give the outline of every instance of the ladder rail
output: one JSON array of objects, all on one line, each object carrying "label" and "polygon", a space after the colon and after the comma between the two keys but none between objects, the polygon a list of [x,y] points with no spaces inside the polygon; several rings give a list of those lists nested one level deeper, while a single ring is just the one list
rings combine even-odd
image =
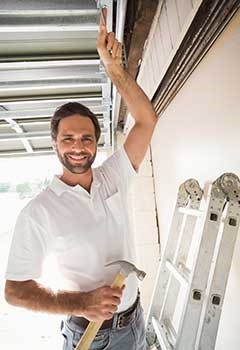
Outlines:
[{"label": "ladder rail", "polygon": [[[147,330],[147,334],[153,332],[152,325],[152,316],[159,320],[161,308],[163,304],[165,296],[165,292],[167,287],[170,275],[169,271],[166,267],[166,261],[167,259],[164,253],[158,269],[155,283],[154,287],[154,291],[151,298],[150,305],[151,305],[148,312],[146,320]],[[172,245],[176,245],[177,240],[178,238],[178,234],[182,227],[183,220],[184,214],[178,212],[175,207],[175,213],[173,221],[170,229],[169,238],[166,244],[165,251],[169,250],[168,259],[170,255],[172,259],[174,255],[174,250],[171,243],[176,242]]]},{"label": "ladder rail", "polygon": [[240,183],[236,179],[235,186],[235,193],[232,194],[229,202],[226,217],[224,221],[224,226],[219,247],[215,265],[213,271],[213,276],[209,290],[209,297],[202,318],[202,325],[199,337],[200,339],[197,343],[197,349],[202,350],[213,350],[215,346],[217,336],[218,326],[220,320],[223,304],[227,284],[232,261],[236,240],[240,225],[240,204],[239,200],[240,196]]},{"label": "ladder rail", "polygon": [[[148,342],[151,344],[151,335],[154,332],[152,322],[152,318],[159,319],[161,310],[166,296],[166,291],[168,287],[170,275],[170,272],[166,265],[166,262],[173,262],[179,243],[179,237],[181,233],[184,228],[184,222],[185,214],[180,212],[179,208],[188,206],[189,202],[194,201],[200,202],[202,198],[203,191],[201,190],[199,185],[195,179],[189,179],[179,187],[177,202],[175,206],[173,217],[168,237],[162,258],[158,270],[153,292],[150,303],[150,308],[149,308],[146,320],[147,330],[146,330]],[[194,194],[190,197],[191,190]]]},{"label": "ladder rail", "polygon": [[[190,248],[194,230],[197,223],[197,216],[193,217],[194,216],[187,216],[186,221],[182,236],[181,243],[178,249],[178,255],[174,257],[176,261],[175,265],[177,266],[177,273],[172,269],[173,275],[170,279],[168,289],[172,293],[168,293],[162,313],[160,317],[164,319],[167,318],[172,319],[174,315],[175,309],[176,295],[178,295],[180,288],[180,283],[186,285],[189,281],[191,271],[187,269],[186,265],[188,254]],[[190,207],[195,206],[196,210],[201,205],[199,200],[197,205],[190,202]],[[183,267],[180,270],[179,267]]]},{"label": "ladder rail", "polygon": [[182,317],[180,321],[178,337],[176,344],[176,350],[193,350],[195,345],[203,304],[207,286],[212,259],[214,254],[215,246],[219,229],[221,222],[221,214],[225,203],[224,198],[224,194],[220,192],[215,197],[216,191],[213,185],[211,192],[204,226],[199,249],[196,259],[195,265],[192,272],[192,280],[189,286],[183,309]]},{"label": "ladder rail", "polygon": [[166,325],[161,325],[158,320],[154,317],[153,316],[151,321],[157,337],[159,343],[161,347],[161,350],[173,350],[174,348],[170,341],[169,342],[168,333],[168,329],[164,326]]}]

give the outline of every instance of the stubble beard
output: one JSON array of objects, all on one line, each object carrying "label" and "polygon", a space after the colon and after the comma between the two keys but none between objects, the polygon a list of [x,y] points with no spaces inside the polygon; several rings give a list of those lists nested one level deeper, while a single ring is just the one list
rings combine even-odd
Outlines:
[{"label": "stubble beard", "polygon": [[57,148],[56,150],[59,160],[64,167],[72,173],[75,174],[82,174],[87,172],[91,167],[96,157],[96,150],[95,153],[92,155],[88,154],[90,153],[85,153],[77,154],[79,156],[83,155],[87,157],[82,162],[75,165],[72,164],[69,160],[68,156],[73,155],[77,155],[75,154],[70,152],[71,153],[66,153],[62,155],[60,153]]}]

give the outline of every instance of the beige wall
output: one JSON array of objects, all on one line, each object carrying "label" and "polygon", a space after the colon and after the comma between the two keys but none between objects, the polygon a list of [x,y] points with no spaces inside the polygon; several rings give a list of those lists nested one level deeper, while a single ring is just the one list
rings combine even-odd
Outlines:
[{"label": "beige wall", "polygon": [[[159,121],[152,142],[153,166],[154,172],[161,238],[161,244],[165,244],[178,187],[182,182],[191,177],[197,179],[202,187],[225,172],[233,172],[240,176],[240,47],[240,10],[215,43],[162,116]],[[228,284],[217,340],[216,350],[238,350],[240,346],[240,304],[239,300],[240,288],[240,233],[239,233]]]},{"label": "beige wall", "polygon": [[[146,277],[139,285],[141,293],[141,300],[144,311],[144,315],[146,315],[150,301],[158,265],[159,263],[159,235],[156,217],[156,209],[152,163],[150,150],[149,149],[141,166],[131,189],[128,202],[131,222],[135,240],[136,256],[136,263],[138,268],[144,270],[146,273]],[[118,147],[123,143],[133,123],[132,117],[131,120],[131,126],[125,129],[125,134],[117,133],[117,143]]]}]

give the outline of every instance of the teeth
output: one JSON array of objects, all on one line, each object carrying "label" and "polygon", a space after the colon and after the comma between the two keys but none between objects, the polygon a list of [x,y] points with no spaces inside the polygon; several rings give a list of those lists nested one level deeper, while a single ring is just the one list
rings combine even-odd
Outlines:
[{"label": "teeth", "polygon": [[69,156],[71,159],[76,160],[81,160],[86,158],[86,156]]}]

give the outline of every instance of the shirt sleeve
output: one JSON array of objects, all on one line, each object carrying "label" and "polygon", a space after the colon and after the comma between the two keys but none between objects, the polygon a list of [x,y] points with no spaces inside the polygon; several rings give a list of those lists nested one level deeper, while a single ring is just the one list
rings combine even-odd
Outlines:
[{"label": "shirt sleeve", "polygon": [[29,209],[29,207],[25,207],[19,214],[15,227],[8,260],[7,269],[4,277],[9,280],[22,281],[41,277],[43,262],[49,250],[49,238],[41,224],[34,218]]},{"label": "shirt sleeve", "polygon": [[111,176],[111,180],[114,181],[125,190],[128,190],[131,184],[133,179],[136,177],[137,173],[132,164],[127,154],[123,145],[115,152],[103,163],[103,167]]}]

